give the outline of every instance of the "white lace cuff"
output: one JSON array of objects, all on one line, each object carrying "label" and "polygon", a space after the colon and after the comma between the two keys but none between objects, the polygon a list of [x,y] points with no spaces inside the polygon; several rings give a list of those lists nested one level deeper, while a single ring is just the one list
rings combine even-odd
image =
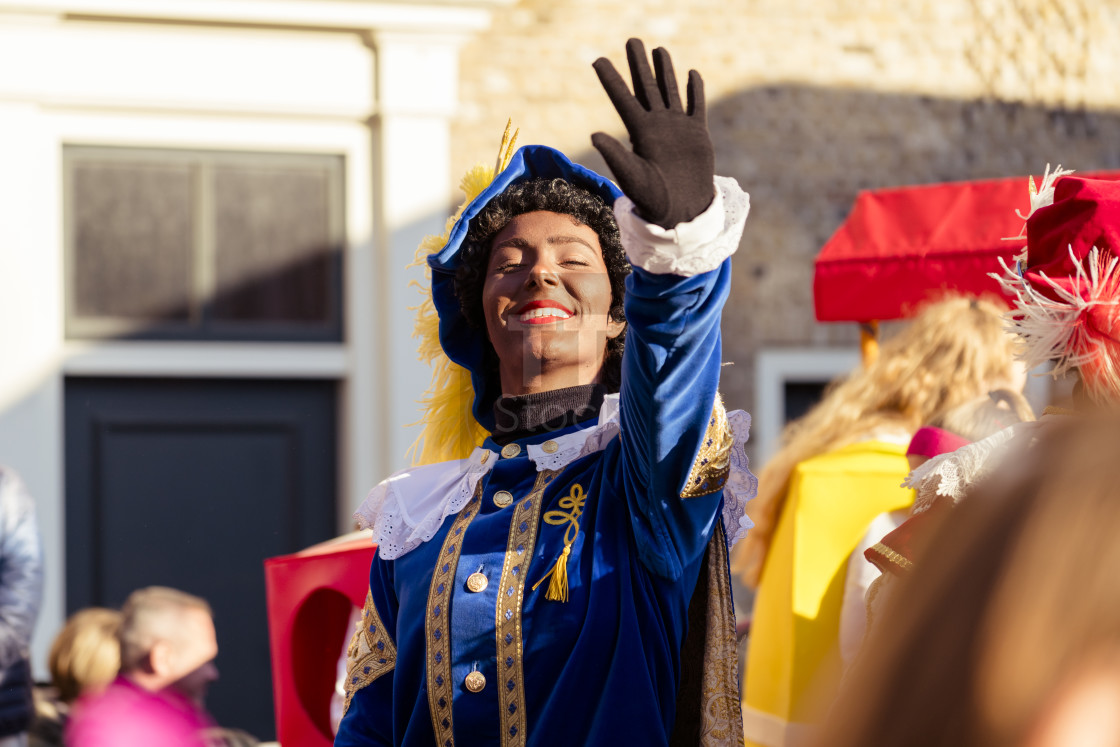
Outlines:
[{"label": "white lace cuff", "polygon": [[712,203],[705,211],[692,220],[669,229],[647,222],[638,215],[634,203],[624,195],[616,200],[614,207],[624,246],[633,265],[653,274],[671,274],[688,277],[713,270],[736,251],[749,210],[749,195],[741,189],[733,178],[716,176],[714,182],[716,189]]}]

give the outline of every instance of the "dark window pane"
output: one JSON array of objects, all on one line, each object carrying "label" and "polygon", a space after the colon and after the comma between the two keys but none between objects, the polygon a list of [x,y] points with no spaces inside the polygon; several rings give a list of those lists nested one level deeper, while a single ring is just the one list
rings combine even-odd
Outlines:
[{"label": "dark window pane", "polygon": [[784,422],[788,423],[803,416],[821,400],[829,382],[788,382],[784,382]]},{"label": "dark window pane", "polygon": [[158,150],[69,146],[65,150],[67,173],[67,332],[76,337],[122,336],[147,339],[280,340],[333,341],[342,340],[343,159],[336,156]]},{"label": "dark window pane", "polygon": [[192,169],[188,165],[162,164],[81,162],[74,165],[72,219],[73,241],[73,317],[108,317],[146,322],[165,321],[185,321],[189,318],[192,281],[192,252],[195,241],[193,219]]},{"label": "dark window pane", "polygon": [[333,322],[336,293],[333,289],[335,240],[332,234],[330,206],[330,174],[329,170],[280,166],[221,165],[214,169],[216,270],[217,290],[211,310],[213,320],[228,322],[281,322],[324,325]]}]

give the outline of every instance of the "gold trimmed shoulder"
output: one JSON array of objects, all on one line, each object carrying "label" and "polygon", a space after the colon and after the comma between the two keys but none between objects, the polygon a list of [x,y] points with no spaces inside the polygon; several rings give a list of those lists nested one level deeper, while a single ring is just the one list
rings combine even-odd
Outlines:
[{"label": "gold trimmed shoulder", "polygon": [[395,645],[377,612],[371,595],[368,591],[361,620],[352,638],[347,651],[347,674],[343,715],[347,711],[354,695],[360,690],[395,668],[396,652]]},{"label": "gold trimmed shoulder", "polygon": [[681,494],[681,498],[698,497],[711,494],[723,489],[730,472],[730,454],[733,443],[733,436],[721,397],[717,394],[704,438],[690,472],[689,477]]}]

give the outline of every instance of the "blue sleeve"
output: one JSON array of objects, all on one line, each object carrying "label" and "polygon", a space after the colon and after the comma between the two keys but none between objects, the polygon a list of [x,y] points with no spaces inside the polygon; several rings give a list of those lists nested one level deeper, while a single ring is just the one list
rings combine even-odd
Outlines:
[{"label": "blue sleeve", "polygon": [[392,582],[392,567],[377,554],[372,561],[370,576],[370,588],[363,611],[363,619],[352,640],[347,652],[346,707],[334,743],[335,747],[369,747],[393,744],[393,683],[396,659],[396,647],[392,631],[396,631],[396,616],[398,606]]},{"label": "blue sleeve", "polygon": [[717,521],[723,482],[703,470],[706,449],[713,445],[714,410],[723,415],[717,397],[721,357],[720,322],[723,305],[730,289],[731,266],[729,258],[714,270],[689,277],[649,273],[637,267],[628,279],[625,309],[628,326],[622,367],[620,457],[620,488],[626,497],[640,557],[647,568],[668,579],[678,579],[684,567],[698,558],[704,551]]}]

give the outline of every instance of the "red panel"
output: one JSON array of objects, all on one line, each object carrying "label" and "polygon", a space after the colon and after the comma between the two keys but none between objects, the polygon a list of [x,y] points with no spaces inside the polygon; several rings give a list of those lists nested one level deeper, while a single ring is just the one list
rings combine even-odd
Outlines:
[{"label": "red panel", "polygon": [[[1000,272],[998,256],[1008,261],[1022,250],[1026,240],[1005,241],[1021,232],[1024,222],[1015,214],[1016,208],[1025,214],[1030,209],[1026,176],[1006,179],[927,185],[861,192],[848,218],[824,246],[815,261],[814,302],[818,321],[858,321],[885,320],[908,317],[919,304],[951,291],[973,295],[1000,293],[998,283],[987,275]],[[1096,178],[1119,179],[1120,172],[1098,172]]]},{"label": "red panel", "polygon": [[363,606],[368,587],[369,569],[375,550],[367,532],[359,538],[323,543],[297,553],[265,560],[265,571],[277,739],[281,744],[305,747],[329,747],[333,742],[330,727],[329,706],[336,676],[336,666],[348,636],[347,625],[352,608]]}]

